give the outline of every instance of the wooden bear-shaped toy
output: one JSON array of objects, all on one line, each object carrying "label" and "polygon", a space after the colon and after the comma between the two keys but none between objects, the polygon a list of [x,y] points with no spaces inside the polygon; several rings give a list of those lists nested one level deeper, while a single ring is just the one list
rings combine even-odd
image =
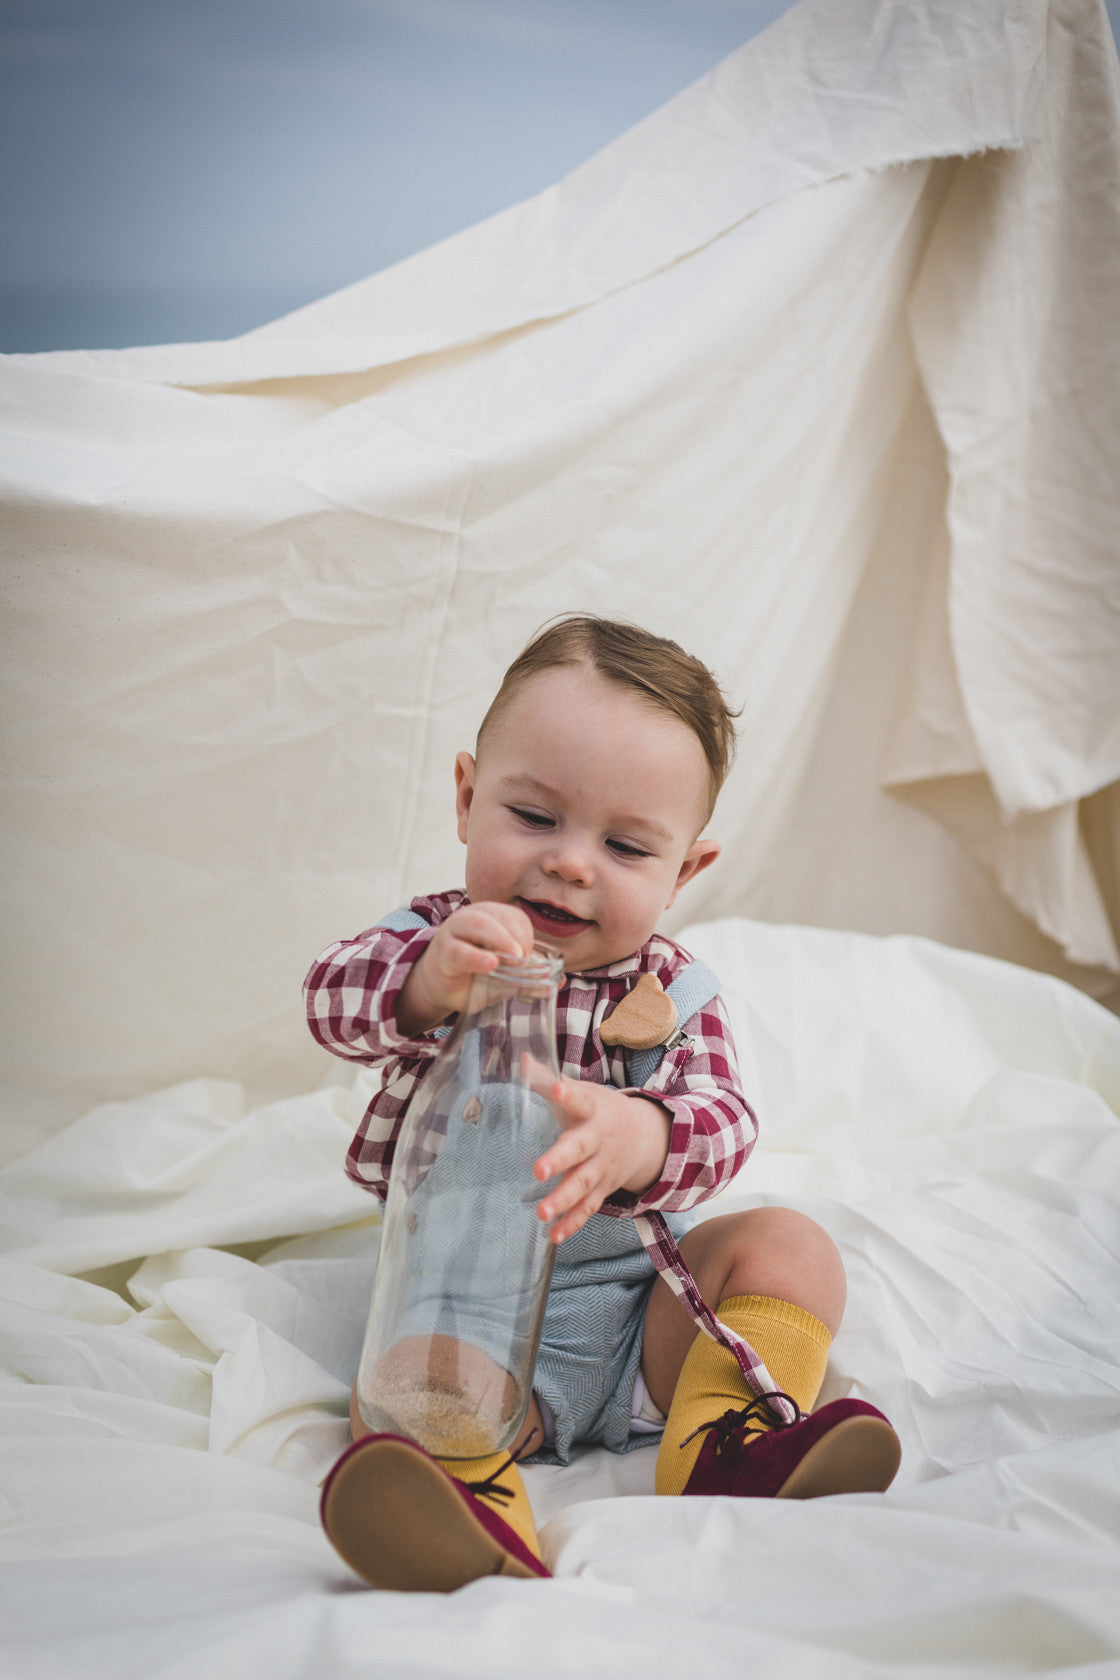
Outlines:
[{"label": "wooden bear-shaped toy", "polygon": [[665,992],[659,979],[650,972],[640,976],[636,984],[601,1024],[600,1036],[604,1044],[634,1050],[646,1050],[667,1042],[677,1027],[678,1017],[675,1003]]}]

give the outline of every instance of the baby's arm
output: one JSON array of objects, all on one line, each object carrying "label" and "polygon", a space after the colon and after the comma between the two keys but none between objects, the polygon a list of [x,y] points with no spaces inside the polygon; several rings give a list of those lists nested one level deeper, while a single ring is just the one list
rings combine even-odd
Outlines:
[{"label": "baby's arm", "polygon": [[[473,913],[493,907],[448,904],[462,895],[441,895],[413,900],[410,906],[428,925],[406,931],[378,924],[352,939],[335,942],[317,958],[304,982],[309,1026],[319,1045],[344,1059],[379,1067],[382,1081],[361,1122],[346,1159],[349,1176],[385,1199],[400,1125],[417,1088],[442,1044],[428,1030],[452,1013],[460,996],[455,984],[440,994],[445,969],[484,972],[497,966],[498,956],[486,948],[491,939],[498,950],[517,949],[529,925],[519,910],[499,905],[497,918]],[[437,997],[410,1018],[407,1003],[403,1012],[408,1028],[401,1028],[401,1000],[414,974],[438,939],[441,943],[431,969]],[[460,962],[456,954],[460,945],[467,947]],[[442,937],[448,928],[455,937]]]},{"label": "baby's arm", "polygon": [[535,1163],[534,1174],[541,1182],[562,1173],[561,1183],[538,1205],[539,1216],[553,1223],[551,1237],[556,1244],[578,1231],[612,1193],[622,1190],[641,1193],[659,1180],[666,1162],[671,1128],[671,1115],[660,1103],[607,1086],[561,1079],[544,1092],[567,1126],[558,1142]]},{"label": "baby's arm", "polygon": [[493,971],[503,952],[529,951],[533,930],[523,912],[512,906],[462,904],[447,912],[445,894],[426,900],[413,900],[413,907],[443,917],[417,929],[401,931],[380,924],[349,940],[337,941],[316,959],[303,985],[312,1036],[327,1050],[346,1059],[374,1064],[403,1055],[435,1056],[440,1041],[426,1035],[465,1003],[471,974]]},{"label": "baby's arm", "polygon": [[441,1045],[435,1036],[407,1037],[397,1026],[396,1004],[404,985],[439,924],[435,918],[451,913],[444,894],[427,899],[414,899],[411,906],[424,925],[413,928],[395,928],[379,924],[353,937],[333,943],[313,963],[304,985],[309,1027],[318,1044],[336,1056],[379,1069],[379,1083],[348,1150],[346,1169],[350,1178],[386,1199],[397,1139],[407,1109]]},{"label": "baby's arm", "polygon": [[757,1122],[741,1090],[730,1026],[721,999],[715,998],[683,1024],[688,1043],[667,1053],[649,1086],[641,1092],[620,1092],[608,1086],[562,1081],[548,1093],[566,1130],[534,1169],[542,1181],[560,1171],[567,1175],[545,1199],[541,1217],[558,1219],[553,1234],[558,1241],[574,1233],[609,1197],[616,1211],[635,1214],[656,1210],[681,1212],[716,1194],[742,1167],[757,1137]]}]

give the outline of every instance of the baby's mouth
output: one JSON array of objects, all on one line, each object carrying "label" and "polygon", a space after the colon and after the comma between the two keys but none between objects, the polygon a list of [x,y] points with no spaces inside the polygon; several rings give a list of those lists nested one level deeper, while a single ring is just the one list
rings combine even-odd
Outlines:
[{"label": "baby's mouth", "polygon": [[528,915],[536,930],[561,938],[569,937],[591,926],[591,922],[546,901],[532,901],[523,898],[518,902]]}]

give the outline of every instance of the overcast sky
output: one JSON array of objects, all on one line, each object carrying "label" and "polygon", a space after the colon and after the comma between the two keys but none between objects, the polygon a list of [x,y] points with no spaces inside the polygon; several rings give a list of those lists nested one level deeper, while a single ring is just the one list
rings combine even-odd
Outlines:
[{"label": "overcast sky", "polygon": [[349,283],[543,188],[658,106],[787,9],[791,0],[0,0],[0,350],[30,350],[230,336]]}]

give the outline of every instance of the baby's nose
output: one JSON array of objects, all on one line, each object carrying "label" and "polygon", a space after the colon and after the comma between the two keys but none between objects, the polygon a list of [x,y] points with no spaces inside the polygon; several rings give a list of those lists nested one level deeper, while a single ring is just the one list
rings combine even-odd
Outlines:
[{"label": "baby's nose", "polygon": [[593,877],[593,868],[591,848],[574,836],[555,837],[545,864],[546,871],[572,884],[589,885]]}]

